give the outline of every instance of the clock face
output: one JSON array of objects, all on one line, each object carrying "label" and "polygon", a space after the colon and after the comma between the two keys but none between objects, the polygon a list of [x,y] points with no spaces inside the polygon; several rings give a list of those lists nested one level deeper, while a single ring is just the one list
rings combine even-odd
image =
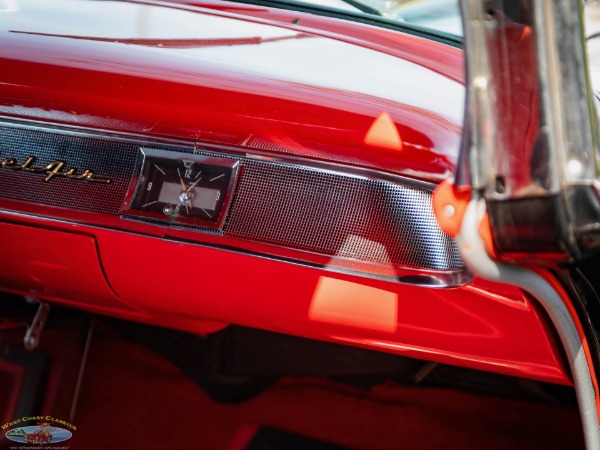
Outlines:
[{"label": "clock face", "polygon": [[144,159],[134,196],[125,214],[172,223],[216,228],[220,227],[226,211],[239,164],[236,160],[146,149],[141,149]]}]

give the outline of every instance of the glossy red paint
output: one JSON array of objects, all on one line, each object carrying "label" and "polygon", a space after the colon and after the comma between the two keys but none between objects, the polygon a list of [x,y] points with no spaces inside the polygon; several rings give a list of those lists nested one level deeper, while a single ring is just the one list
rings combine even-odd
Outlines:
[{"label": "glossy red paint", "polygon": [[[95,241],[99,252],[95,263],[89,253],[87,265],[101,264],[106,278],[102,290],[111,289],[114,293],[110,298],[124,303],[122,308],[102,309],[85,295],[85,291],[90,288],[84,272],[64,270],[70,289],[78,294],[71,298],[63,293],[56,296],[42,288],[28,293],[77,308],[199,333],[214,331],[224,322],[351,345],[419,358],[564,384],[571,384],[559,352],[545,326],[545,321],[527,297],[517,289],[477,280],[465,287],[449,289],[425,288],[329,272],[314,268],[199,245],[183,244],[162,239],[26,217],[15,217],[0,213],[0,220],[11,220],[53,229],[60,239],[37,239],[36,253],[30,253],[17,265],[5,262],[2,283],[12,279],[11,291],[24,293],[33,280],[20,268],[29,267],[42,255],[51,261],[58,241],[61,245],[63,261],[78,260],[80,239]],[[334,292],[318,292],[323,282],[343,284],[351,289],[362,289],[366,296],[354,296],[339,309],[331,308],[325,314],[315,314],[315,304]],[[40,236],[44,236],[49,230],[40,230]],[[134,314],[128,304],[140,311]],[[26,240],[26,232],[17,237]],[[64,228],[69,233],[57,233]]]},{"label": "glossy red paint", "polygon": [[[444,179],[452,172],[458,151],[464,92],[462,84],[425,67],[389,54],[405,38],[403,54],[413,54],[413,60],[432,60],[449,47],[396,33],[396,40],[384,39],[375,27],[366,27],[360,45],[324,36],[322,30],[306,31],[290,29],[289,24],[208,9],[185,9],[147,4],[120,3],[120,8],[101,2],[68,2],[69,14],[63,14],[64,2],[41,3],[20,1],[21,10],[5,14],[0,25],[0,72],[4,75],[0,87],[0,113],[123,130],[165,136],[238,145],[261,139],[282,152],[372,167],[433,181]],[[396,151],[366,144],[364,139],[371,126],[384,111],[394,120],[404,144],[401,159]],[[134,27],[134,19],[140,16],[154,18],[143,32]],[[367,33],[373,33],[376,51],[365,45]],[[367,59],[371,68],[367,71],[359,70]],[[354,32],[340,27],[338,34]],[[108,32],[105,23],[113,24]],[[349,35],[345,41],[357,40]]]},{"label": "glossy red paint", "polygon": [[11,223],[0,222],[0,233],[4,244],[0,253],[0,283],[3,289],[20,292],[26,292],[31,296],[42,296],[52,298],[59,298],[65,301],[78,303],[83,297],[88,304],[107,314],[120,311],[142,316],[138,310],[121,301],[114,293],[107,284],[97,256],[95,238],[90,235],[70,233]]},{"label": "glossy red paint", "polygon": [[[251,141],[261,141],[274,152],[368,167],[435,182],[447,178],[454,169],[460,137],[463,103],[461,52],[435,42],[369,26],[277,10],[230,3],[203,2],[200,7],[178,3],[76,2],[19,0],[20,10],[3,15],[0,27],[0,113],[8,116],[195,141],[218,142],[239,147],[241,152],[252,152]],[[519,290],[477,280],[461,288],[433,289],[364,278],[191,243],[174,242],[158,227],[128,223],[129,232],[108,229],[118,217],[99,219],[92,214],[63,211],[59,220],[45,220],[49,208],[0,201],[0,246],[9,249],[2,260],[2,288],[86,310],[201,333],[211,332],[227,324],[237,324],[569,385],[569,377],[544,318]],[[365,143],[366,135],[382,113],[390,117],[401,139],[401,149]],[[57,279],[46,271],[42,282],[31,270],[40,259],[58,269]],[[139,16],[161,18],[142,30],[133,27]],[[340,292],[348,292],[349,302],[339,301]],[[290,22],[295,16],[302,17],[298,25]]]}]

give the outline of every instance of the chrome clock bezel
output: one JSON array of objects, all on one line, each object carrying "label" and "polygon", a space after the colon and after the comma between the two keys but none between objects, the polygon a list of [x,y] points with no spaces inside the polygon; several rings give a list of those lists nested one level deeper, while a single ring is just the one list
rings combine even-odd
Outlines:
[{"label": "chrome clock bezel", "polygon": [[[141,220],[153,223],[158,225],[196,227],[200,229],[205,228],[222,230],[226,218],[230,207],[240,167],[240,161],[233,159],[187,153],[161,150],[139,147],[140,154],[136,165],[135,174],[132,179],[121,209],[118,214],[124,218]],[[215,166],[231,170],[230,179],[217,217],[213,220],[203,220],[198,218],[166,216],[152,211],[144,211],[134,207],[135,200],[146,183],[144,175],[149,164],[153,164],[160,160],[165,160],[170,164],[177,162],[184,164],[188,162],[204,166]]]}]

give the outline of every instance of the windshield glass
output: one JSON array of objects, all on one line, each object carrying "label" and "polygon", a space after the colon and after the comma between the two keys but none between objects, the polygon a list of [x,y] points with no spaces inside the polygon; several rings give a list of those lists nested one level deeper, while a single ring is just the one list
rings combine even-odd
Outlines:
[{"label": "windshield glass", "polygon": [[380,17],[394,21],[401,25],[407,24],[427,29],[436,32],[446,33],[462,37],[462,28],[460,10],[458,0],[301,0],[301,3],[338,9],[342,11],[367,14]]}]

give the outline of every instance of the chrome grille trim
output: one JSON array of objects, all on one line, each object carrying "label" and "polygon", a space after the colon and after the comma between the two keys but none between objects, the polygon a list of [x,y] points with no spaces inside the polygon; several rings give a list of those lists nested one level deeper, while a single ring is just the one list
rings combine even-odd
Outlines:
[{"label": "chrome grille trim", "polygon": [[[213,239],[222,239],[223,247],[245,241],[264,245],[266,255],[274,246],[346,261],[346,268],[351,260],[415,271],[405,277],[415,284],[431,284],[417,280],[422,269],[424,275],[435,280],[439,272],[439,285],[449,285],[441,280],[450,279],[462,284],[468,277],[454,241],[439,229],[432,210],[431,191],[424,183],[384,173],[327,163],[293,159],[268,158],[238,153],[248,149],[192,144],[188,142],[161,140],[140,136],[16,121],[4,123],[0,120],[0,159],[14,157],[21,161],[33,155],[42,163],[59,159],[65,161],[67,167],[89,168],[99,175],[115,180],[110,186],[100,186],[62,178],[46,183],[26,172],[3,170],[0,174],[0,196],[7,199],[116,216],[126,195],[129,184],[136,171],[136,164],[140,146],[189,153],[203,153],[238,159],[244,167],[221,236],[212,236],[210,245],[221,245]],[[204,229],[185,227],[195,235],[184,239],[209,242]],[[128,230],[128,220],[123,220],[119,229]]]},{"label": "chrome grille trim", "polygon": [[244,167],[224,233],[246,239],[339,257],[386,264],[441,270],[461,269],[463,265],[456,245],[438,226],[431,206],[431,192],[384,181],[356,177],[307,167],[248,159],[243,161]]}]

